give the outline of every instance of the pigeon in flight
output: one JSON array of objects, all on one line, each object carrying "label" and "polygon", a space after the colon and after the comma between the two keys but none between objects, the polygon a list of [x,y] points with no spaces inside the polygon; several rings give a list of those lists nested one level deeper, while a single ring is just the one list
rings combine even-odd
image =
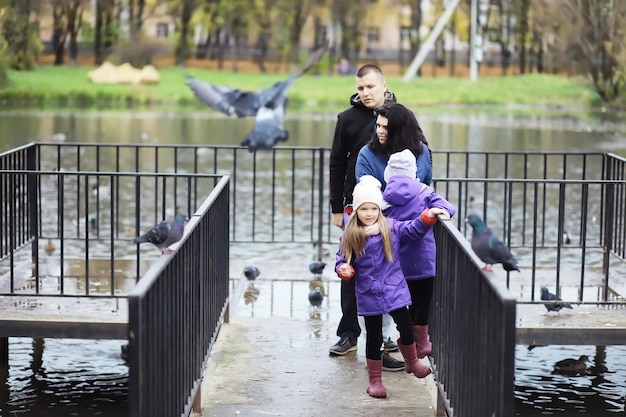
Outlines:
[{"label": "pigeon in flight", "polygon": [[516,260],[511,254],[509,249],[498,237],[494,235],[480,217],[475,214],[469,214],[465,220],[472,228],[471,246],[478,258],[485,262],[485,266],[482,269],[486,271],[492,271],[491,265],[501,263],[503,267],[506,271],[520,271]]},{"label": "pigeon in flight", "polygon": [[314,49],[306,63],[300,70],[290,75],[286,80],[277,82],[269,88],[264,88],[254,92],[240,90],[225,86],[218,86],[201,81],[191,76],[187,76],[187,83],[198,99],[213,109],[221,112],[228,116],[235,114],[240,118],[254,116],[256,120],[253,128],[240,144],[247,147],[251,153],[257,150],[271,150],[277,142],[288,140],[288,133],[283,126],[284,114],[288,99],[287,94],[295,80],[306,72],[321,59],[328,49],[330,43],[326,40]]},{"label": "pigeon in flight", "polygon": [[[560,316],[560,310],[563,308],[574,309],[569,303],[545,303],[544,305],[547,311],[543,314],[546,315],[550,312],[553,311],[557,312],[557,316]],[[549,292],[548,287],[541,287],[541,294],[540,298],[544,301],[563,301],[554,294]]]},{"label": "pigeon in flight", "polygon": [[309,269],[311,273],[317,275],[321,275],[326,265],[326,263],[320,260],[316,260],[318,261],[314,261],[309,264]]},{"label": "pigeon in flight", "polygon": [[245,266],[243,271],[244,275],[247,279],[247,280],[251,282],[256,280],[256,279],[261,273],[261,272],[257,266],[253,265],[247,265],[249,266]]},{"label": "pigeon in flight", "polygon": [[189,220],[188,214],[185,212],[179,212],[172,221],[163,221],[144,234],[133,239],[133,244],[138,244],[148,242],[156,246],[164,254],[173,252],[173,250],[169,249],[169,246],[179,241],[183,236],[185,222]]}]

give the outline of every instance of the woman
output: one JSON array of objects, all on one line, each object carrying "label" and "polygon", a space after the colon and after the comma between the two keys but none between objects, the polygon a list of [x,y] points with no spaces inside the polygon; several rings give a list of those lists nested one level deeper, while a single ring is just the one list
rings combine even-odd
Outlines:
[{"label": "woman", "polygon": [[369,143],[361,149],[357,158],[355,171],[357,182],[363,175],[372,175],[381,182],[383,192],[386,186],[384,175],[384,170],[391,154],[403,151],[405,149],[409,149],[416,159],[416,164],[418,180],[430,186],[432,179],[432,159],[425,136],[414,114],[406,107],[398,103],[389,103],[374,110],[377,115],[375,133]]}]

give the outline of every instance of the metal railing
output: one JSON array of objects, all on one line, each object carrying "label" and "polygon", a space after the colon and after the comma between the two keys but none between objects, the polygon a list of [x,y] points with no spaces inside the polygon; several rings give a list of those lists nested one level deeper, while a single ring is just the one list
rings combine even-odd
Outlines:
[{"label": "metal railing", "polygon": [[[135,234],[157,223],[172,209],[187,208],[194,213],[193,229],[170,261],[159,260],[134,290],[133,308],[130,341],[131,368],[143,370],[137,375],[131,369],[132,397],[138,413],[158,413],[149,402],[170,392],[170,401],[162,407],[187,411],[198,387],[198,374],[204,366],[207,338],[212,338],[226,301],[219,292],[208,323],[194,323],[200,313],[181,301],[183,296],[204,298],[207,284],[199,284],[199,276],[222,277],[227,289],[229,275],[216,266],[228,261],[228,253],[214,254],[204,245],[213,237],[208,230],[213,222],[228,234],[213,245],[228,247],[228,242],[312,243],[336,246],[340,231],[331,225],[328,210],[327,148],[282,148],[251,154],[245,148],[224,146],[57,144],[34,144],[0,155],[2,172],[0,176],[0,268],[20,264],[20,255],[30,262],[33,253],[41,254],[44,240],[58,238],[71,248],[74,241],[93,255],[91,245],[103,239],[103,251],[120,261],[120,248],[109,242],[126,241],[125,227],[136,227]],[[624,192],[625,159],[609,154],[474,152],[434,152],[435,190],[458,207],[457,217],[436,228],[438,243],[438,274],[447,279],[437,279],[436,302],[443,307],[432,323],[437,339],[450,342],[437,345],[434,354],[435,369],[445,407],[460,410],[462,403],[476,403],[477,415],[500,415],[497,410],[511,410],[515,320],[514,299],[482,274],[465,238],[470,236],[462,218],[471,210],[480,213],[494,232],[504,240],[530,274],[528,303],[540,303],[535,298],[537,272],[543,268],[557,273],[552,279],[558,293],[565,264],[578,265],[579,302],[624,304],[624,300],[606,299],[613,276],[623,267],[626,215]],[[198,207],[206,187],[195,182],[208,181],[216,188],[225,174],[230,174],[230,185],[220,190],[220,213]],[[590,279],[598,279],[606,286],[602,300],[585,300],[583,289]],[[179,327],[182,319],[209,332],[198,336],[199,346]],[[172,371],[165,382],[163,362],[171,361],[181,372]],[[89,215],[93,207],[97,213],[97,231],[92,231]],[[175,295],[173,305],[162,311],[167,291]],[[484,384],[466,384],[468,375],[476,374]],[[487,340],[496,340],[488,350],[473,351]],[[563,231],[571,233],[573,243],[564,243]],[[470,348],[453,345],[458,340],[470,341]],[[142,276],[140,262],[136,262],[134,277]],[[494,365],[488,370],[479,369],[484,360]],[[158,327],[169,329],[170,339],[158,331]],[[202,258],[193,247],[211,255]],[[20,249],[35,242],[32,251]],[[115,290],[106,296],[123,296]],[[205,238],[196,242],[191,233]],[[197,216],[208,216],[206,225]],[[52,200],[53,206],[37,205]],[[586,275],[595,268],[596,276]],[[125,212],[127,205],[136,209]],[[128,241],[121,251],[127,252]]]},{"label": "metal railing", "polygon": [[178,209],[192,214],[206,197],[219,177],[211,174],[98,172],[80,171],[3,170],[1,177],[6,189],[19,191],[4,194],[2,215],[4,250],[9,252],[0,261],[1,295],[55,297],[88,297],[124,298],[159,251],[149,244],[141,246],[133,244],[133,238],[147,231],[165,218],[172,218]]},{"label": "metal railing", "polygon": [[[626,272],[623,254],[625,210],[624,192],[626,184],[623,180],[564,180],[450,178],[434,180],[434,185],[439,193],[458,206],[456,217],[452,220],[469,240],[472,230],[463,220],[470,212],[478,213],[493,232],[503,240],[520,263],[522,269],[529,272],[522,277],[514,276],[515,285],[525,284],[526,297],[520,294],[521,301],[535,302],[539,283],[549,285],[553,288],[561,288],[563,275],[578,277],[576,298],[568,301],[595,304],[625,304],[611,298],[611,278]],[[603,286],[602,299],[586,299],[585,286]],[[551,272],[549,277],[541,276],[542,270]],[[511,285],[511,275],[507,275],[507,288]],[[573,286],[571,278],[567,285]]]},{"label": "metal railing", "polygon": [[224,317],[229,298],[229,256],[228,223],[221,220],[228,217],[229,203],[229,178],[223,176],[207,199],[191,218],[188,231],[171,257],[161,257],[140,280],[129,296],[129,403],[131,416],[160,416],[189,415],[198,392],[210,352]]},{"label": "metal railing", "polygon": [[[28,171],[36,169],[38,161],[38,146],[23,146],[12,151],[0,154],[0,198],[0,261],[12,257],[17,250],[30,242],[36,234],[38,217],[33,214],[37,212],[38,201],[34,192],[36,183]],[[7,172],[11,170],[18,171],[13,173]]]},{"label": "metal railing", "polygon": [[516,301],[506,288],[488,279],[480,269],[480,264],[463,235],[448,221],[442,221],[433,226],[437,243],[437,275],[435,282],[432,313],[429,322],[429,331],[435,341],[431,358],[438,391],[438,408],[443,406],[449,415],[472,417],[494,416],[503,417],[513,416],[515,411],[514,396],[515,331]]},{"label": "metal railing", "polygon": [[[91,174],[72,181],[75,197],[68,190],[61,195],[56,188],[46,194],[52,200],[75,199],[77,207],[59,224],[66,224],[63,237],[82,238],[91,225],[85,214],[89,208],[95,209],[95,218],[115,216],[114,223],[120,225],[126,220],[120,208],[107,206],[110,196],[98,192],[101,188],[111,190],[115,201],[137,197],[124,195],[124,185],[119,173],[154,173],[154,194],[141,200],[149,209],[153,224],[164,218],[171,207],[188,207],[190,203],[186,190],[196,190],[181,178],[167,185],[162,178],[186,174],[231,175],[230,241],[260,243],[315,243],[321,258],[324,245],[336,246],[340,231],[331,225],[328,209],[327,165],[329,148],[279,147],[267,152],[249,153],[246,148],[231,146],[66,143],[37,143],[0,155],[4,170],[16,165],[18,169],[35,167],[42,172]],[[598,153],[434,151],[435,190],[457,206],[456,226],[468,237],[469,232],[462,219],[471,211],[478,212],[494,232],[506,242],[533,276],[525,301],[536,302],[535,277],[538,268],[555,268],[557,277],[546,282],[559,292],[561,264],[566,261],[583,266],[572,273],[579,275],[581,289],[587,281],[587,265],[598,266],[604,279],[603,302],[612,291],[609,285],[611,274],[620,272],[620,263],[626,256],[626,213],[624,193],[625,160],[615,155]],[[29,201],[25,200],[18,207],[30,213],[9,212],[5,203],[0,218],[0,228],[13,228],[2,235],[0,246],[4,251],[27,242],[25,231],[39,228],[39,232],[30,234],[44,240],[60,236],[59,232],[48,227],[41,211],[36,217],[29,208]],[[10,196],[15,190],[26,190],[28,186],[27,174],[6,174],[0,183]],[[87,183],[95,192],[93,200],[85,198]],[[581,290],[571,301],[587,302]],[[561,238],[567,231],[573,242],[566,245]],[[557,255],[548,261],[544,255],[551,248]],[[127,231],[113,230],[117,238]],[[68,224],[67,217],[80,224]],[[20,191],[19,196],[31,195]]]}]

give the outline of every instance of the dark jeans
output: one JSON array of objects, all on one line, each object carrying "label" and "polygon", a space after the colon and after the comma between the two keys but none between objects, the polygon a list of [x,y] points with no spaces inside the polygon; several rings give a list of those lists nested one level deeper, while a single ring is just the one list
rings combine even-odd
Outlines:
[{"label": "dark jeans", "polygon": [[357,314],[357,308],[355,288],[355,278],[348,280],[341,280],[341,305],[342,315],[337,330],[337,336],[342,337],[346,336],[359,338],[361,331],[358,323]]},{"label": "dark jeans", "polygon": [[409,310],[412,321],[414,325],[428,325],[432,297],[433,293],[434,277],[433,278],[429,278],[417,280],[407,280],[408,287],[411,295],[412,305],[409,306]]},{"label": "dark jeans", "polygon": [[[380,348],[383,340],[382,329],[382,315],[377,315],[373,316],[365,316],[366,338],[366,358],[372,360],[381,360],[381,352]],[[400,343],[403,345],[410,345],[414,343],[413,328],[411,317],[407,308],[403,307],[389,313],[396,324],[396,327],[400,335]]]}]

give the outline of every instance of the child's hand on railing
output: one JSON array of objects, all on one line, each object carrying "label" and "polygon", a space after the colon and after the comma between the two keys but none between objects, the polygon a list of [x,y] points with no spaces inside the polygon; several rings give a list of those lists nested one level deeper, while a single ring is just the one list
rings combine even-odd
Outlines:
[{"label": "child's hand on railing", "polygon": [[421,218],[423,222],[427,225],[432,226],[437,220],[437,215],[442,215],[447,219],[451,218],[449,212],[444,209],[440,208],[429,208],[424,210],[421,214]]}]

